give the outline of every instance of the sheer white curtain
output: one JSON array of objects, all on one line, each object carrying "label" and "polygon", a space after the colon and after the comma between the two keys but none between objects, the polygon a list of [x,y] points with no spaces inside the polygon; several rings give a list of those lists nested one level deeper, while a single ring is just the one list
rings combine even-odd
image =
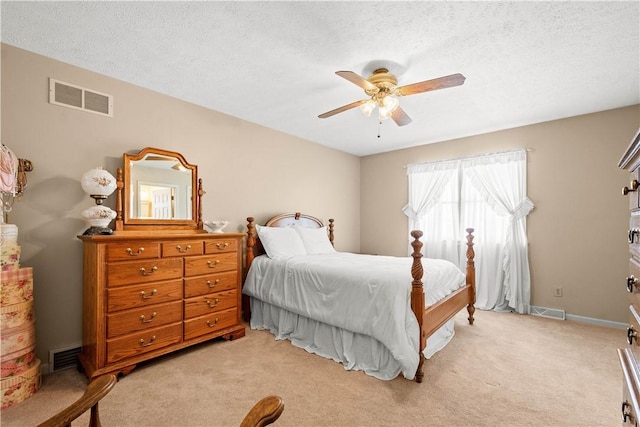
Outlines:
[{"label": "sheer white curtain", "polygon": [[[425,233],[424,241],[428,240],[430,244],[423,247],[424,255],[431,258],[448,259],[460,265],[460,252],[458,247],[460,239],[459,199],[458,195],[460,190],[460,160],[408,165],[409,203],[402,209],[409,218],[409,224],[410,230],[420,229]],[[413,250],[409,246],[409,253]]]},{"label": "sheer white curtain", "polygon": [[[409,202],[403,210],[409,218],[409,229],[421,229],[424,233],[424,252],[427,257],[448,259],[464,268],[465,261],[464,228],[475,227],[477,307],[483,309],[508,310],[512,309],[520,313],[528,313],[530,300],[530,276],[528,260],[528,244],[526,232],[526,215],[535,207],[526,195],[526,149],[480,156],[457,160],[413,165],[408,168],[409,184]],[[447,179],[442,178],[442,170],[447,170]]]}]

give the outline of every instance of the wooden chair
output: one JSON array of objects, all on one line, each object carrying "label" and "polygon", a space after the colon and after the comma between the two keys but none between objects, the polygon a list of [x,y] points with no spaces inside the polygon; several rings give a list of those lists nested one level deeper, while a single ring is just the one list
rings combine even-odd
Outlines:
[{"label": "wooden chair", "polygon": [[284,409],[284,403],[281,397],[273,395],[271,395],[262,399],[255,404],[248,413],[243,420],[240,427],[261,427],[274,423],[280,416]]},{"label": "wooden chair", "polygon": [[[37,426],[39,427],[70,427],[72,422],[90,409],[91,413],[89,427],[101,427],[101,423],[99,418],[98,405],[99,401],[108,394],[117,382],[117,376],[108,373],[97,378],[89,384],[85,392],[80,398],[57,414]],[[262,427],[271,424],[276,421],[284,410],[284,402],[279,396],[271,395],[262,399],[255,404],[247,414],[239,427]]]},{"label": "wooden chair", "polygon": [[91,410],[90,422],[89,427],[101,427],[98,410],[98,403],[103,397],[107,395],[117,382],[117,376],[110,374],[104,375],[97,378],[89,384],[84,394],[77,400],[69,406],[57,414],[40,424],[38,427],[70,427],[72,421],[76,419],[88,410]]}]

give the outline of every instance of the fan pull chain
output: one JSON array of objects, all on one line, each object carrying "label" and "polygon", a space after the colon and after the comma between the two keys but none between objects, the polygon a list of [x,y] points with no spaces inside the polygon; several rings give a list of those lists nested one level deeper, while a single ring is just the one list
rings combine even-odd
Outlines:
[{"label": "fan pull chain", "polygon": [[380,120],[378,123],[378,133],[377,137],[380,138],[380,127],[382,122]]}]

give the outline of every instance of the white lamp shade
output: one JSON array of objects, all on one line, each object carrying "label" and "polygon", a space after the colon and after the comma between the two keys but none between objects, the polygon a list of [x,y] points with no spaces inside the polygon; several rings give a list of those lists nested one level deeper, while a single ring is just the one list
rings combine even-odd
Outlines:
[{"label": "white lamp shade", "polygon": [[87,171],[81,178],[81,187],[87,194],[91,195],[107,197],[115,191],[116,187],[116,179],[107,171],[99,167]]},{"label": "white lamp shade", "polygon": [[83,211],[82,215],[89,224],[94,227],[107,227],[112,220],[117,216],[116,212],[109,208],[105,206],[100,206],[96,205],[89,208]]},{"label": "white lamp shade", "polygon": [[376,106],[376,103],[372,100],[371,99],[359,105],[362,112],[365,116],[369,117]]}]

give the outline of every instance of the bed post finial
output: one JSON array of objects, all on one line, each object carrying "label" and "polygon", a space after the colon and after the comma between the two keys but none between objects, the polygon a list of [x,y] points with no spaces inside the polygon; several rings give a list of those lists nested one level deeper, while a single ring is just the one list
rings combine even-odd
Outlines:
[{"label": "bed post finial", "polygon": [[331,218],[327,221],[329,221],[329,227],[328,225],[329,233],[329,239],[333,247],[334,245],[334,219]]},{"label": "bed post finial", "polygon": [[474,317],[476,297],[475,280],[475,265],[474,261],[475,255],[473,240],[474,238],[473,233],[475,228],[467,228],[467,252],[466,250],[467,263],[466,267],[467,273],[467,284],[470,285],[470,291],[472,294],[470,297],[470,302],[467,307],[467,310],[469,314],[468,320],[470,324],[474,324]]},{"label": "bed post finial", "polygon": [[424,375],[423,369],[424,359],[423,351],[426,346],[426,338],[423,327],[425,303],[422,278],[423,276],[423,268],[421,260],[423,255],[421,251],[423,244],[419,239],[423,236],[423,232],[419,230],[413,230],[410,234],[414,239],[411,243],[413,250],[412,256],[413,260],[411,271],[412,277],[411,303],[412,309],[416,316],[419,325],[420,339],[419,353],[420,359],[415,378],[416,382],[421,383]]}]

